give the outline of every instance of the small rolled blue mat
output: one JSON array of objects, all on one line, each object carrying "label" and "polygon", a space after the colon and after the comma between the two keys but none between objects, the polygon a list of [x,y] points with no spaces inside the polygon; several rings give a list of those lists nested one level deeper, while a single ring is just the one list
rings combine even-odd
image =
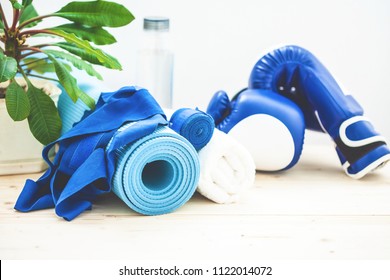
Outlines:
[{"label": "small rolled blue mat", "polygon": [[189,141],[193,145],[196,150],[202,149],[210,140],[213,134],[215,125],[212,117],[208,114],[199,110],[195,109],[186,108],[182,108],[174,112],[169,122],[169,126],[175,131],[181,135]]},{"label": "small rolled blue mat", "polygon": [[[190,199],[196,189],[198,183],[200,171],[200,167],[198,155],[192,145],[184,138],[166,126],[160,126],[152,133],[140,139],[117,150],[116,155],[117,159],[115,171],[112,184],[112,191],[132,209],[137,212],[146,215],[156,215],[168,213],[173,211],[181,206]],[[125,129],[133,124],[129,122],[120,129]]]}]

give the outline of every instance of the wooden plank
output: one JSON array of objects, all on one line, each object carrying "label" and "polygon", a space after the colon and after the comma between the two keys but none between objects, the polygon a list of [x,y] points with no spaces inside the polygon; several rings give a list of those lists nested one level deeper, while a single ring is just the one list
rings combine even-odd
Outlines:
[{"label": "wooden plank", "polygon": [[197,194],[185,205],[173,213],[154,217],[148,217],[136,214],[112,193],[97,200],[92,211],[87,211],[70,223],[56,216],[53,209],[24,213],[19,213],[12,208],[27,178],[37,179],[41,174],[32,174],[0,177],[0,259],[56,259],[60,258],[81,259],[210,259],[295,259],[390,259],[390,165],[361,180],[354,180],[344,174],[332,148],[326,147],[306,147],[299,164],[289,171],[270,173],[257,172],[255,185],[244,194],[240,202],[229,205],[216,204]]},{"label": "wooden plank", "polygon": [[46,259],[179,259],[297,259],[390,259],[390,218],[378,216],[368,217],[329,217],[307,216],[303,217],[273,216],[240,216],[210,215],[206,216],[173,214],[155,217],[129,216],[110,217],[94,215],[81,217],[71,223],[44,216],[34,217],[34,221],[29,221],[19,224],[13,223],[1,223],[0,228],[2,235],[0,243],[0,254],[2,259],[28,259],[33,258]]}]

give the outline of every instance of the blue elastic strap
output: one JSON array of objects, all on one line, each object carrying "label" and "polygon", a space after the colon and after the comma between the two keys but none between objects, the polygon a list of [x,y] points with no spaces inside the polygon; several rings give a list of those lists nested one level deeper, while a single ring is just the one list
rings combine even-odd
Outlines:
[{"label": "blue elastic strap", "polygon": [[196,150],[202,149],[210,140],[213,134],[215,125],[214,120],[210,115],[197,109],[183,108],[174,112],[170,119],[169,123],[169,127],[181,135],[189,141],[193,145]]},{"label": "blue elastic strap", "polygon": [[[125,87],[115,92],[103,93],[97,103],[96,110],[89,115],[60,138],[43,149],[43,157],[50,167],[37,182],[28,179],[15,205],[15,209],[23,212],[54,207],[57,214],[67,220],[71,220],[87,209],[91,209],[92,203],[97,196],[110,191],[110,183],[115,170],[115,150],[152,133],[158,126],[167,124],[163,111],[147,90],[133,87]],[[138,125],[133,127],[128,130],[125,138],[120,138],[110,141],[120,127],[127,122],[137,122]],[[59,150],[53,162],[49,161],[48,154],[55,144],[59,144]],[[106,149],[106,145],[111,141],[110,147]]]}]

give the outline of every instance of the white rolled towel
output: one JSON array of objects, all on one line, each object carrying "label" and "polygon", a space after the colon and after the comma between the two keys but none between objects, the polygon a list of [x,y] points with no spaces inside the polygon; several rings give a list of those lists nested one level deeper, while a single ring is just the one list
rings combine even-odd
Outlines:
[{"label": "white rolled towel", "polygon": [[197,189],[199,193],[211,200],[218,203],[232,203],[237,201],[241,193],[254,185],[256,171],[254,161],[247,149],[232,137],[225,133],[215,129],[212,137],[208,144],[198,152],[200,163],[200,177]]}]

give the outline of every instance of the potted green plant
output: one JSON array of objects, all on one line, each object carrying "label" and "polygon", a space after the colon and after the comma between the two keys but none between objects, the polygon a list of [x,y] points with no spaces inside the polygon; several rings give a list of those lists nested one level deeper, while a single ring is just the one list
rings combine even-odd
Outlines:
[{"label": "potted green plant", "polygon": [[[33,0],[10,0],[8,10],[12,10],[12,15],[7,15],[2,3],[0,5],[0,81],[3,87],[0,91],[0,101],[6,109],[9,118],[16,122],[27,123],[32,135],[43,145],[50,143],[60,136],[61,128],[61,120],[56,106],[50,92],[45,92],[50,86],[41,85],[35,79],[57,81],[74,102],[80,99],[93,110],[95,104],[93,99],[80,89],[76,79],[71,73],[73,66],[99,79],[103,77],[95,70],[94,65],[120,70],[121,66],[118,60],[96,46],[101,45],[114,44],[116,40],[106,27],[112,28],[125,26],[135,18],[128,9],[118,3],[107,1],[72,1],[57,11],[49,14],[39,15],[33,4]],[[24,137],[12,132],[4,132],[5,117],[0,116],[0,149],[2,148],[1,139],[5,137],[12,138]],[[47,19],[53,17],[62,18],[66,22],[61,25],[50,27],[41,27]],[[0,150],[0,166],[3,155]],[[8,150],[13,149],[8,146],[3,148]],[[34,38],[38,38],[39,42],[34,42]]]}]

